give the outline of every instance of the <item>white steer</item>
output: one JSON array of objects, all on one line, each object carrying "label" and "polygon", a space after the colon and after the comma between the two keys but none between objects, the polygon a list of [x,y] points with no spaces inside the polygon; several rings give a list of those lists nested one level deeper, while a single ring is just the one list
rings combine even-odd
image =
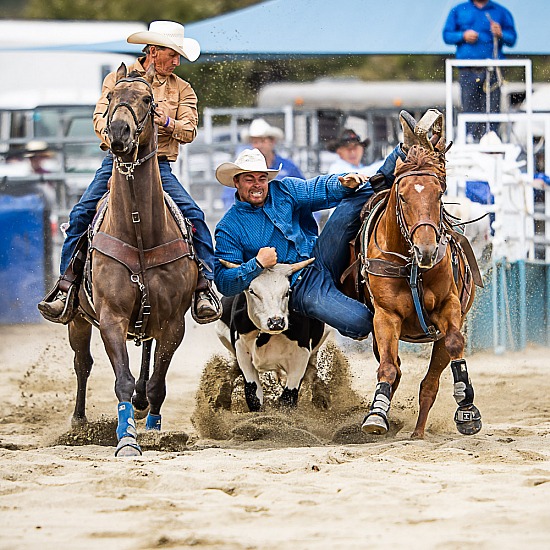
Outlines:
[{"label": "white steer", "polygon": [[[273,267],[264,269],[261,274],[254,279],[247,290],[235,296],[222,298],[223,314],[216,327],[219,338],[226,348],[234,354],[245,381],[245,398],[250,411],[259,411],[264,400],[259,374],[263,372],[274,371],[280,380],[285,380],[285,385],[279,400],[280,404],[292,407],[297,405],[299,388],[306,372],[317,373],[317,352],[326,338],[325,327],[323,322],[289,311],[290,279],[291,275],[311,263],[313,259],[294,264],[277,264]],[[235,268],[240,266],[223,261],[223,265],[229,268]]]}]

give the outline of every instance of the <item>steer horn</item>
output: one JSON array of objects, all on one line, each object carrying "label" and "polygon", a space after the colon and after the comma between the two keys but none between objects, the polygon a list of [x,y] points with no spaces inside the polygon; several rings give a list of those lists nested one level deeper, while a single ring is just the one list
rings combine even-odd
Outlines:
[{"label": "steer horn", "polygon": [[[309,265],[316,259],[314,258],[309,258],[309,259],[293,264],[288,264],[291,269],[290,273],[292,274]],[[236,264],[223,259],[219,259],[220,263],[227,268],[235,268],[240,267],[240,264]],[[278,265],[287,265],[287,264],[275,264]]]},{"label": "steer horn", "polygon": [[240,264],[236,264],[225,260],[223,259],[219,259],[220,262],[224,267],[229,268],[235,268],[240,267]]},{"label": "steer horn", "polygon": [[[401,111],[400,116],[400,120],[404,136],[404,143],[405,147],[410,147],[414,145],[418,145],[430,151],[434,151],[434,145],[437,152],[445,145],[444,125],[443,114],[436,109],[429,109],[418,122],[406,111]],[[428,137],[428,131],[432,132],[433,136],[437,136],[437,140],[434,144]]]},{"label": "steer horn", "polygon": [[308,259],[291,265],[292,268],[291,273],[294,273],[307,266],[311,264],[315,259],[316,258],[310,258]]},{"label": "steer horn", "polygon": [[411,114],[404,110],[401,110],[399,117],[400,121],[403,132],[403,144],[406,150],[408,150],[412,146],[418,143],[417,139],[414,132],[417,122]]}]

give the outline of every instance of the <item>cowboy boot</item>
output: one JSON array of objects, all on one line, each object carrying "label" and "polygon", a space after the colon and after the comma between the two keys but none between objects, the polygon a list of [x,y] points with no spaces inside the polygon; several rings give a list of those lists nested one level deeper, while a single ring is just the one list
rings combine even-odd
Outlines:
[{"label": "cowboy boot", "polygon": [[369,182],[374,193],[378,193],[384,190],[391,188],[392,184],[387,181],[385,176],[383,173],[379,172],[369,178]]},{"label": "cowboy boot", "polygon": [[58,291],[53,300],[54,301],[48,302],[45,300],[40,301],[37,306],[40,311],[50,317],[57,318],[62,314],[65,307],[67,298],[67,294],[60,291]]},{"label": "cowboy boot", "polygon": [[62,276],[42,301],[37,304],[38,309],[44,318],[49,321],[57,323],[66,324],[70,322],[76,314],[78,306],[77,297],[79,287],[77,283],[68,280]]},{"label": "cowboy boot", "polygon": [[191,311],[193,319],[200,324],[204,324],[212,322],[220,318],[222,313],[221,302],[213,290],[210,281],[206,279],[201,271],[199,271],[197,285],[194,293]]},{"label": "cowboy boot", "polygon": [[37,308],[45,319],[52,322],[66,324],[72,320],[77,313],[78,303],[78,292],[84,269],[88,244],[87,234],[85,232],[78,240],[72,257],[66,270],[59,278],[53,287],[43,299],[37,304]]}]

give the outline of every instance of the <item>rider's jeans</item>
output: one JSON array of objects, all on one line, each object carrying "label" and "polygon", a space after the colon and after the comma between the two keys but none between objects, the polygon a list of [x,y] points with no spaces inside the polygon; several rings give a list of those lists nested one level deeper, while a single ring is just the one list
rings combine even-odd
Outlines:
[{"label": "rider's jeans", "polygon": [[293,288],[291,306],[293,310],[322,321],[336,329],[345,336],[356,339],[366,337],[373,329],[373,314],[364,304],[348,297],[338,290],[336,283],[348,265],[350,256],[349,243],[357,234],[360,224],[360,212],[365,202],[372,194],[372,190],[369,185],[347,197],[338,205],[324,227],[314,247],[312,254],[316,261],[303,271]]},{"label": "rider's jeans", "polygon": [[[69,217],[69,226],[67,230],[61,253],[60,272],[64,273],[74,252],[79,237],[85,232],[92,221],[96,211],[97,203],[107,191],[107,185],[112,173],[113,160],[111,155],[107,155],[103,161],[101,166],[97,171],[94,178],[78,202],[73,208]],[[161,161],[159,165],[163,188],[172,198],[179,208],[184,216],[190,220],[194,228],[193,240],[198,256],[209,267],[203,271],[207,279],[213,279],[213,269],[214,253],[211,235],[204,218],[204,214],[173,174],[169,161]]]}]

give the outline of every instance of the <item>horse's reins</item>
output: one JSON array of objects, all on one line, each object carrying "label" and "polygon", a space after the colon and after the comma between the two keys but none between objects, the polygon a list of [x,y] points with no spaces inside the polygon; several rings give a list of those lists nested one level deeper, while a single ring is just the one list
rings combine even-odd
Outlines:
[{"label": "horse's reins", "polygon": [[[140,274],[132,274],[130,278],[132,282],[138,285],[141,295],[140,309],[134,327],[135,340],[136,345],[140,345],[142,340],[146,338],[146,329],[150,314],[151,308],[148,298],[148,285],[146,271],[146,265],[141,225],[134,184],[134,169],[155,156],[158,148],[157,134],[154,127],[154,120],[151,116],[155,107],[151,84],[141,77],[131,77],[118,80],[117,85],[122,82],[134,82],[138,81],[146,84],[151,93],[151,102],[147,111],[140,122],[132,106],[126,102],[117,103],[109,115],[107,123],[107,130],[116,110],[121,107],[128,109],[136,124],[136,129],[132,143],[135,153],[135,160],[127,163],[121,162],[119,157],[115,155],[115,165],[120,174],[125,176],[128,182],[132,204],[132,220],[135,232],[140,268]],[[139,139],[148,118],[151,119],[154,135],[155,144],[153,150],[143,158],[137,160]],[[139,278],[141,274],[141,283]]]},{"label": "horse's reins", "polygon": [[[490,212],[487,212],[482,215],[472,219],[465,221],[461,221],[459,217],[456,216],[447,211],[445,208],[443,208],[445,216],[449,218],[448,222],[450,227],[454,228],[455,227],[459,227],[472,224],[477,222],[481,220],[490,215]],[[446,202],[445,204],[460,204],[458,203]],[[451,218],[453,220],[460,220],[456,222],[455,221],[451,222]]]}]

